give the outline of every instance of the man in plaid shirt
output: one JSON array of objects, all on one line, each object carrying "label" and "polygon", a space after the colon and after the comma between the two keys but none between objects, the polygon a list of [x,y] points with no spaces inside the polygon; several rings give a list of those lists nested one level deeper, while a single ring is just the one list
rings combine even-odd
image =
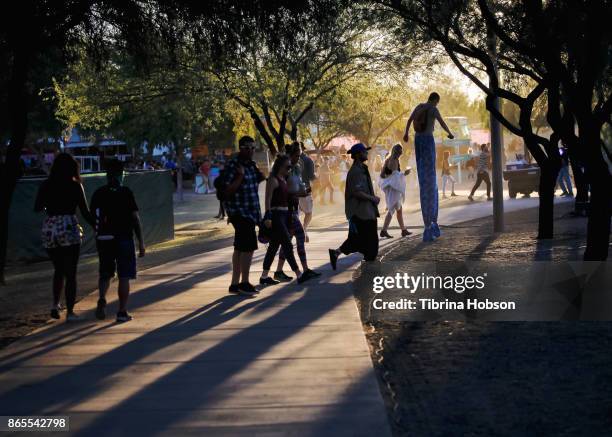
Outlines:
[{"label": "man in plaid shirt", "polygon": [[223,203],[230,222],[235,227],[234,249],[232,260],[233,271],[231,284],[229,288],[229,293],[253,296],[258,293],[249,281],[249,274],[253,253],[257,248],[257,238],[255,226],[261,222],[261,214],[258,190],[259,183],[266,179],[252,160],[255,146],[254,140],[250,137],[244,135],[239,141],[239,153],[226,164],[224,179],[229,182],[225,191],[225,199]]}]

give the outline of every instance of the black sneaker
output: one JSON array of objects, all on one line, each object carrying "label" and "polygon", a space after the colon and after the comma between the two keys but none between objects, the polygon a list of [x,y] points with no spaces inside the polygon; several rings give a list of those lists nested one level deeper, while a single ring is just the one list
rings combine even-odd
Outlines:
[{"label": "black sneaker", "polygon": [[105,309],[106,305],[106,300],[102,298],[100,298],[97,303],[97,306],[95,314],[97,319],[100,320],[104,320],[106,317]]},{"label": "black sneaker", "polygon": [[287,275],[282,271],[278,271],[274,273],[274,279],[280,282],[289,282],[293,280],[293,277]]},{"label": "black sneaker", "polygon": [[238,294],[239,292],[239,285],[237,284],[230,284],[228,292],[231,294]]},{"label": "black sneaker", "polygon": [[247,282],[246,283],[242,283],[238,284],[239,294],[243,296],[250,297],[255,297],[258,293],[258,292],[253,285]]},{"label": "black sneaker", "polygon": [[322,275],[321,273],[310,269],[307,269],[304,273],[309,272],[310,275],[314,277],[318,277]]},{"label": "black sneaker", "polygon": [[50,316],[54,319],[60,319],[60,312],[58,307],[55,307],[50,310]]},{"label": "black sneaker", "polygon": [[335,250],[331,249],[329,249],[330,264],[331,264],[333,270],[336,270],[337,266],[337,262],[339,255]]},{"label": "black sneaker", "polygon": [[300,284],[306,281],[315,277],[317,276],[315,275],[313,275],[311,270],[307,270],[302,273],[302,275],[298,278],[297,282]]},{"label": "black sneaker", "polygon": [[380,237],[383,238],[393,238],[392,235],[390,235],[387,231],[381,230],[380,233]]},{"label": "black sneaker", "polygon": [[260,278],[259,281],[260,285],[275,285],[280,283],[281,282],[270,277],[265,277],[267,278]]},{"label": "black sneaker", "polygon": [[122,312],[118,312],[116,316],[116,322],[118,323],[122,323],[127,322],[132,320],[134,318],[129,314],[126,312],[128,311],[124,311]]}]

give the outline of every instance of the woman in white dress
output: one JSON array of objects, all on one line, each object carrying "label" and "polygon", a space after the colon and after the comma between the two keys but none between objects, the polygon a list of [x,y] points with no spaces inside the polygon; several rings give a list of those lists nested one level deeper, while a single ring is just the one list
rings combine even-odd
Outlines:
[{"label": "woman in white dress", "polygon": [[403,237],[412,234],[405,227],[402,212],[402,205],[405,199],[406,183],[406,176],[411,170],[401,171],[399,159],[403,152],[401,144],[396,144],[392,149],[390,155],[386,160],[381,170],[379,186],[384,193],[387,207],[387,213],[383,227],[380,233],[380,237],[393,238],[387,231],[394,213],[396,213],[397,218]]}]

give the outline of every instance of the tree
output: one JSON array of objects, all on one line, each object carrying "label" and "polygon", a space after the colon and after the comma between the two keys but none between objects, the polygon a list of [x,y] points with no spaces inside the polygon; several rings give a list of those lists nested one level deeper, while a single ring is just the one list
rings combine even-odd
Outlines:
[{"label": "tree", "polygon": [[[543,3],[537,0],[525,0],[521,2],[485,1],[428,1],[381,1],[387,11],[393,11],[419,30],[423,43],[429,47],[440,45],[458,69],[487,95],[487,109],[511,132],[522,137],[541,168],[539,238],[551,238],[553,234],[553,192],[560,163],[557,143],[561,138],[569,145],[571,154],[585,164],[591,185],[593,206],[590,210],[585,259],[606,259],[608,250],[610,223],[610,193],[604,188],[610,185],[610,174],[604,164],[599,136],[603,123],[609,122],[611,105],[605,79],[609,80],[607,57],[610,45],[610,32],[605,20],[610,14],[610,5],[605,2],[585,1],[576,2],[558,1]],[[554,132],[550,139],[544,138],[533,131],[533,112],[535,103],[544,96],[547,100],[547,119]],[[518,124],[511,123],[494,105],[495,98],[507,100],[519,108]],[[521,94],[514,84],[533,84],[525,94]],[[574,135],[574,120],[578,123],[579,135]],[[499,81],[497,71],[505,79],[503,84]]]},{"label": "tree", "polygon": [[[121,138],[138,147],[145,141],[151,144],[174,144],[178,170],[177,184],[179,199],[182,200],[182,161],[184,148],[195,145],[196,141],[214,133],[217,126],[226,121],[222,112],[225,102],[220,90],[213,85],[213,77],[202,75],[195,80],[181,75],[183,70],[169,68],[169,59],[162,58],[160,63],[155,63],[150,58],[146,72],[139,70],[129,55],[117,47],[110,63],[100,67],[95,66],[92,59],[84,57],[74,64],[62,82],[54,82],[58,103],[57,117],[69,128],[77,126],[95,132],[102,132]],[[174,52],[174,61],[180,53]]]},{"label": "tree", "polygon": [[[309,2],[309,7],[298,13],[279,8],[274,14],[282,39],[271,38],[266,29],[257,29],[255,17],[246,23],[254,30],[243,35],[240,28],[231,35],[238,43],[232,53],[215,59],[210,53],[202,57],[214,63],[200,66],[216,76],[228,96],[244,109],[251,117],[257,130],[273,154],[282,149],[287,137],[293,140],[297,138],[299,124],[320,100],[347,81],[364,72],[379,66],[389,54],[382,52],[383,44],[378,35],[368,35],[364,22],[354,10],[345,10],[339,2]],[[200,51],[196,50],[194,55],[199,56]]]},{"label": "tree", "polygon": [[310,141],[319,155],[333,139],[349,133],[339,126],[336,116],[341,113],[343,108],[336,106],[337,100],[331,99],[326,102],[320,102],[304,117],[304,121],[299,127],[300,136],[305,139],[311,140]]},{"label": "tree", "polygon": [[103,28],[105,32],[109,27],[100,26],[102,19],[111,22],[116,37],[122,36],[135,48],[142,39],[133,38],[141,32],[144,13],[144,3],[135,1],[73,0],[54,1],[46,0],[25,0],[14,3],[4,2],[0,8],[0,57],[5,67],[0,72],[0,109],[0,136],[3,144],[7,144],[5,161],[0,168],[0,283],[4,283],[4,268],[5,264],[8,226],[8,212],[13,192],[19,177],[19,162],[21,150],[32,127],[31,118],[36,107],[41,107],[43,98],[39,89],[51,86],[53,67],[62,69],[62,62],[70,58],[72,46],[77,42],[96,41],[92,49],[102,47],[104,40],[97,38]]},{"label": "tree", "polygon": [[[8,144],[4,162],[0,169],[0,282],[4,283],[4,271],[8,225],[8,212],[13,191],[19,176],[19,164],[20,152],[30,127],[28,122],[34,107],[43,97],[39,92],[41,88],[49,88],[56,73],[49,71],[39,77],[42,82],[34,84],[31,79],[40,73],[41,58],[51,53],[60,54],[64,64],[71,61],[75,50],[85,49],[101,67],[108,61],[111,49],[119,45],[132,55],[145,71],[148,59],[160,50],[165,53],[167,48],[178,47],[190,31],[201,32],[203,38],[218,56],[237,44],[223,24],[233,22],[232,30],[240,28],[242,34],[247,35],[251,29],[241,24],[250,22],[248,18],[256,18],[257,29],[266,29],[271,38],[276,38],[277,29],[269,24],[277,9],[301,11],[308,4],[321,2],[294,2],[287,0],[244,2],[240,1],[212,0],[204,2],[153,0],[22,0],[18,2],[4,2],[0,8],[0,59],[5,67],[0,72],[0,138],[3,144]],[[197,30],[194,26],[194,21],[206,18],[208,25]],[[290,30],[285,28],[284,36]]]},{"label": "tree", "polygon": [[414,86],[413,77],[397,75],[383,79],[384,75],[362,74],[339,86],[335,91],[315,105],[311,112],[305,117],[302,129],[302,135],[311,140],[317,150],[324,148],[333,138],[347,134],[354,136],[364,143],[373,145],[382,141],[387,142],[394,137],[399,141],[403,133],[406,119],[417,103],[425,101],[431,91],[435,89],[444,96],[440,108],[443,113],[451,115],[464,115],[473,122],[479,122],[485,109],[476,102],[471,102],[463,92],[457,90],[457,86],[450,77],[442,83],[423,81]]},{"label": "tree", "polygon": [[[523,1],[526,18],[533,29],[534,42],[531,48],[532,54],[543,63],[548,87],[549,110],[547,119],[552,127],[569,146],[571,156],[585,167],[586,182],[590,185],[591,193],[587,231],[587,245],[584,256],[585,260],[606,260],[608,255],[612,201],[612,176],[604,156],[610,161],[612,157],[601,139],[604,126],[611,123],[612,105],[610,70],[610,53],[612,46],[612,33],[607,19],[612,15],[612,3],[605,1],[582,0],[578,1],[561,0],[544,4],[540,1]],[[487,21],[506,41],[512,42],[500,29],[492,14],[487,14]],[[575,135],[574,126],[578,127],[578,136]]]},{"label": "tree", "polygon": [[360,83],[346,88],[347,96],[346,108],[338,122],[348,132],[352,134],[366,144],[375,145],[393,127],[401,131],[403,122],[411,110],[414,103],[405,89],[399,85],[390,83],[379,83],[373,78],[365,78]]}]

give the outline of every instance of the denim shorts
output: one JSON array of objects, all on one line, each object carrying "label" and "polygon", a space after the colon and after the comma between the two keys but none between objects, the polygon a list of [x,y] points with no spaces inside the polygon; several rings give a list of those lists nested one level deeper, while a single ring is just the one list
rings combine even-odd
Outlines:
[{"label": "denim shorts", "polygon": [[121,239],[121,238],[106,240],[96,240],[96,244],[99,257],[99,274],[101,279],[109,279],[113,278],[116,272],[119,279],[136,279],[136,260],[134,240],[130,238]]}]

